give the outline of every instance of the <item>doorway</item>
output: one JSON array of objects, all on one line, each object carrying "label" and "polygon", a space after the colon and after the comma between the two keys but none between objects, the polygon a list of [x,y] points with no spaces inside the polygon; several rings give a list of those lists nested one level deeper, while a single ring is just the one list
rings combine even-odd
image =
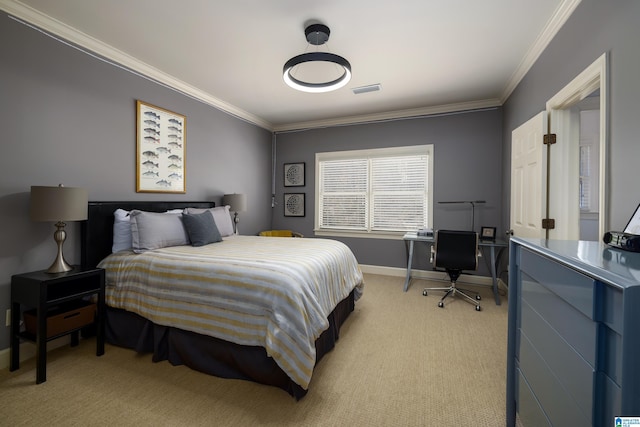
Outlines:
[{"label": "doorway", "polygon": [[[530,211],[529,223],[541,225],[537,231],[530,227],[528,231],[539,236],[527,235],[519,237],[536,237],[565,240],[599,240],[609,225],[606,204],[607,197],[606,164],[607,143],[606,74],[606,54],[605,53],[546,103],[546,110],[535,117],[546,117],[546,121],[536,120],[539,131],[528,129],[528,133],[556,134],[555,142],[545,144],[544,153],[540,159],[543,168],[538,168],[535,174],[530,174],[525,178],[532,181],[515,185],[513,177],[518,175],[518,165],[512,158],[511,173],[511,216],[510,231],[519,236],[517,220],[523,216],[516,209],[527,205],[526,198],[540,198],[538,193],[524,190],[540,185],[543,201],[532,200],[531,204],[541,203],[543,208]],[[516,136],[522,133],[524,128],[530,126],[533,119],[513,131],[512,156],[518,148]],[[591,133],[592,142],[587,150],[581,142],[581,135]],[[579,161],[588,157],[590,166],[597,160],[596,166],[588,170]],[[590,129],[581,129],[581,121],[586,125],[590,121]],[[592,219],[589,227],[581,221],[586,218]],[[543,220],[548,226],[542,227]],[[541,138],[537,143],[543,145]]]}]

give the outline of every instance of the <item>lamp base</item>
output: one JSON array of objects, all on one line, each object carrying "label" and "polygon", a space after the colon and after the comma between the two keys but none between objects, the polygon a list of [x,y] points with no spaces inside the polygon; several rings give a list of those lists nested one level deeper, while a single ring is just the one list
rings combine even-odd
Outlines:
[{"label": "lamp base", "polygon": [[66,225],[64,222],[61,221],[55,224],[57,229],[54,233],[54,239],[57,244],[57,254],[55,259],[53,263],[45,272],[52,274],[61,273],[70,271],[74,268],[65,261],[63,253],[63,245],[66,238],[66,233],[64,229]]}]

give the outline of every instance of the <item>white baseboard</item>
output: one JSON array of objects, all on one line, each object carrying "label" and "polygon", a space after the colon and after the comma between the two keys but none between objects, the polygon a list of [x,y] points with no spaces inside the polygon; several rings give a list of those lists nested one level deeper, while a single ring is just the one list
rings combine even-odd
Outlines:
[{"label": "white baseboard", "polygon": [[[383,275],[397,277],[406,277],[406,268],[388,267],[369,265],[364,265],[360,264],[361,272],[365,273]],[[411,269],[412,279],[443,280],[448,281],[447,274],[443,272]],[[460,277],[459,282],[468,284],[477,285],[492,286],[492,277],[481,276],[462,274]]]},{"label": "white baseboard", "polygon": [[[35,357],[36,351],[35,343],[29,342],[22,342],[20,345],[20,363],[29,359]],[[47,351],[70,344],[70,336],[68,335],[54,340],[47,343]],[[10,348],[0,350],[0,369],[5,369],[9,368],[10,362]]]}]

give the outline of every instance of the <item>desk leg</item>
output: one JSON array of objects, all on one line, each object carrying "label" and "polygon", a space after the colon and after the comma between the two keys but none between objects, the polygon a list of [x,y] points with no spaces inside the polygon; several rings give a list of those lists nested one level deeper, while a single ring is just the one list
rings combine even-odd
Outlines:
[{"label": "desk leg", "polygon": [[412,261],[414,248],[414,242],[412,239],[409,243],[409,250],[407,268],[406,279],[404,285],[404,292],[407,292],[411,278]]},{"label": "desk leg", "polygon": [[501,302],[498,291],[497,274],[497,270],[495,249],[494,245],[490,247],[490,252],[491,264],[490,269],[492,276],[492,284],[495,301],[497,305],[501,305]]}]

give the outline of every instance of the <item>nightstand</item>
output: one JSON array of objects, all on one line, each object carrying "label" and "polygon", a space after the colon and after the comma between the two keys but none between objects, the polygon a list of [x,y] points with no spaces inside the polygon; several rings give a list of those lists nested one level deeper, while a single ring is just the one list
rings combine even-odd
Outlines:
[{"label": "nightstand", "polygon": [[[78,345],[80,330],[92,324],[96,325],[96,356],[104,355],[104,346],[105,326],[104,322],[105,308],[105,271],[100,268],[85,268],[76,266],[69,272],[51,274],[41,270],[12,276],[11,289],[10,372],[19,369],[20,338],[36,342],[36,358],[37,362],[36,383],[39,384],[46,381],[46,342],[70,334],[72,347]],[[31,330],[20,332],[20,321],[21,307],[36,309],[25,313],[25,322],[29,317],[33,320]],[[93,307],[85,298],[97,294],[97,301],[95,307],[95,316],[90,316],[87,320],[87,311]],[[48,326],[51,330],[48,334]]]}]

